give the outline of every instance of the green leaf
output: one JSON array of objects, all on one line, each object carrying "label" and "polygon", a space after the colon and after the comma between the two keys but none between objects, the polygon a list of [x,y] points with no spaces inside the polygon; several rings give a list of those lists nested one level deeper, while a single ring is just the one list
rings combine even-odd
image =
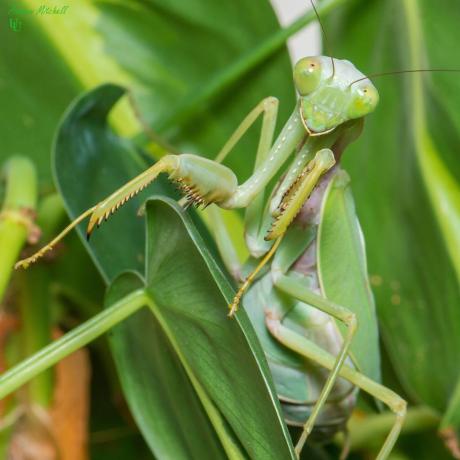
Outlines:
[{"label": "green leaf", "polygon": [[[348,308],[355,313],[358,321],[358,328],[353,339],[350,350],[361,372],[375,380],[380,382],[380,357],[376,314],[374,301],[368,279],[366,257],[363,237],[356,214],[353,198],[349,184],[350,178],[345,172],[341,171],[332,179],[325,196],[318,233],[318,269],[322,291],[328,299]],[[342,323],[338,323],[344,332],[347,332]]]},{"label": "green leaf", "polygon": [[250,458],[289,458],[292,454],[288,433],[284,424],[263,352],[245,313],[241,311],[235,320],[227,318],[228,306],[234,295],[234,291],[217,265],[191,220],[175,202],[169,201],[147,202],[147,267],[146,276],[147,290],[156,305],[155,314],[162,317],[162,323],[169,331],[170,340],[174,341],[182,361],[195,376],[210,402],[216,406],[241,446],[242,451]]},{"label": "green leaf", "polygon": [[[139,152],[127,141],[115,135],[107,122],[108,113],[125,92],[123,88],[113,85],[104,85],[85,94],[72,104],[65,115],[57,133],[54,149],[54,158],[56,181],[60,192],[64,199],[66,207],[71,218],[75,217],[104,198],[146,168],[148,164]],[[144,263],[144,231],[141,219],[135,215],[148,193],[144,192],[131,200],[104,225],[100,231],[94,232],[90,243],[86,241],[84,224],[80,224],[79,231],[93,259],[106,281],[112,279],[118,274],[127,269],[141,271]],[[165,183],[160,179],[149,188],[149,192],[168,193]]]},{"label": "green leaf", "polygon": [[[376,78],[375,83],[380,93],[380,104],[375,113],[369,117],[363,135],[344,155],[344,163],[351,176],[358,214],[363,227],[383,337],[392,362],[405,389],[413,399],[423,401],[439,411],[445,410],[459,375],[460,326],[457,228],[458,212],[458,181],[460,174],[457,158],[459,134],[458,98],[460,93],[460,81],[454,74],[412,75],[407,76]],[[327,27],[335,55],[347,57],[366,73],[418,67],[444,68],[453,66],[450,43],[460,18],[459,2],[447,1],[441,7],[429,1],[374,1],[354,1],[332,18]]]},{"label": "green leaf", "polygon": [[[228,307],[234,292],[212,257],[191,219],[171,199],[147,202],[147,241],[146,292],[150,296],[152,315],[144,309],[115,328],[111,341],[123,387],[137,422],[152,450],[160,458],[202,458],[213,450],[212,458],[225,458],[223,451],[230,458],[292,458],[292,445],[282,418],[263,353],[243,310],[232,320],[227,317]],[[106,301],[108,306],[142,286],[141,278],[131,273],[118,278],[111,286]]]},{"label": "green leaf", "polygon": [[[225,458],[219,442],[192,386],[179,360],[160,325],[149,310],[143,309],[116,327],[110,334],[110,340],[123,388],[131,409],[146,440],[157,458],[193,459],[210,458]],[[135,273],[127,273],[116,279],[107,293],[105,305],[110,305],[124,297],[128,293],[143,286],[142,280]]]}]

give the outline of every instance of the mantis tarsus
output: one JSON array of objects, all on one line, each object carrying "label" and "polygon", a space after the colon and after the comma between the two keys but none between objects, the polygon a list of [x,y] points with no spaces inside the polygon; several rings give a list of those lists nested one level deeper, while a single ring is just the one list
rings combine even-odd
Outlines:
[{"label": "mantis tarsus", "polygon": [[[399,434],[406,411],[406,402],[393,392],[360,372],[358,363],[348,352],[358,328],[377,328],[374,311],[362,319],[353,307],[330,301],[321,293],[316,258],[317,231],[320,226],[322,207],[332,187],[344,191],[348,182],[347,176],[337,165],[346,146],[358,137],[362,129],[364,117],[375,109],[378,102],[378,93],[372,83],[348,61],[321,56],[303,58],[294,67],[294,80],[299,96],[296,106],[277,139],[273,142],[278,106],[277,99],[270,97],[263,100],[250,112],[224,146],[214,161],[190,154],[168,155],[79,217],[49,244],[27,259],[18,262],[17,266],[26,267],[53,247],[55,243],[89,215],[88,235],[131,197],[147,186],[163,171],[184,191],[186,204],[208,205],[215,237],[227,267],[243,283],[230,307],[230,316],[235,313],[242,298],[258,332],[272,367],[275,383],[289,423],[304,424],[304,430],[296,446],[296,453],[300,453],[308,436],[319,421],[318,433],[328,438],[344,426],[355,402],[355,386],[384,402],[396,415],[394,424],[378,456],[379,460],[387,457]],[[232,171],[221,163],[260,115],[263,119],[253,175],[241,185]],[[215,205],[223,209],[245,208],[246,242],[256,268],[245,279],[241,279],[242,268],[235,259],[229,236],[222,229],[220,212]],[[276,372],[277,361],[266,346],[269,339],[271,348],[291,351],[294,357],[293,371],[298,378],[317,388],[315,401],[309,401],[289,391],[285,393],[285,383],[280,381],[282,373]],[[269,182],[281,169],[294,151],[294,158],[266,204],[263,194]],[[301,358],[331,371],[328,375],[306,366],[299,369],[295,363]],[[347,327],[343,337],[336,325],[336,320]],[[272,258],[269,272],[262,270]],[[358,250],[364,255],[362,243]]]}]

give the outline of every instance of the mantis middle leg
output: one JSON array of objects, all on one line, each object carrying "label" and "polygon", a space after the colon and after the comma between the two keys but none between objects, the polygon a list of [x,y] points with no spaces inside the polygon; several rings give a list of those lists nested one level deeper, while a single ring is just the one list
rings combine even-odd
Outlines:
[{"label": "mantis middle leg", "polygon": [[[223,162],[228,155],[248,130],[255,122],[262,113],[263,115],[259,143],[255,160],[254,171],[266,160],[272,146],[276,123],[279,103],[277,98],[272,97],[267,97],[260,102],[245,118],[224,145],[214,160],[219,163]],[[229,235],[226,229],[220,210],[215,206],[211,206],[206,212],[209,218],[207,219],[225,265],[235,279],[239,281],[241,272],[241,267],[239,263]],[[245,233],[246,241],[250,251],[253,252],[252,242],[257,236],[260,229],[260,220],[263,214],[264,202],[264,193],[262,192],[253,199],[246,209],[245,214]]]}]

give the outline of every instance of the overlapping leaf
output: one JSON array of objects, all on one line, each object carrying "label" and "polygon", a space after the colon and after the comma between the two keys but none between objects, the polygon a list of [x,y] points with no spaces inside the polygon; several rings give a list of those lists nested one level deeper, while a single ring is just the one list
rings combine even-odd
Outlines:
[{"label": "overlapping leaf", "polygon": [[[458,204],[458,112],[456,103],[460,89],[458,78],[453,74],[439,74],[423,77],[423,89],[419,94],[414,89],[423,76],[415,75],[403,77],[384,77],[374,79],[382,97],[377,111],[369,119],[363,135],[346,153],[344,162],[352,178],[352,185],[367,244],[369,261],[385,343],[405,389],[414,399],[423,401],[441,411],[445,409],[459,374],[460,329],[459,288],[455,256],[459,249],[452,245]],[[333,45],[334,55],[352,60],[365,73],[411,68],[416,61],[424,67],[440,68],[455,67],[450,44],[456,31],[460,13],[458,2],[444,2],[442,6],[429,1],[375,1],[369,2],[354,2],[332,18],[327,27]],[[431,160],[431,169],[424,162],[428,155]],[[452,182],[446,182],[445,170]]]}]

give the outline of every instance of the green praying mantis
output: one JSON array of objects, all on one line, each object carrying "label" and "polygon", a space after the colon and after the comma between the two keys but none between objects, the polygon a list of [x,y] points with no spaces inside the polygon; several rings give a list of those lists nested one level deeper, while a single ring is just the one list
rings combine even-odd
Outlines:
[{"label": "green praying mantis", "polygon": [[[15,268],[26,267],[42,256],[79,223],[88,217],[87,237],[129,199],[149,185],[161,173],[167,173],[185,195],[182,204],[207,207],[206,212],[224,263],[241,286],[229,308],[229,316],[233,316],[242,301],[264,348],[287,423],[304,427],[295,449],[298,456],[311,433],[321,439],[329,439],[338,431],[343,430],[355,404],[357,389],[361,389],[388,406],[395,415],[395,421],[378,455],[378,459],[387,458],[397,439],[406,413],[406,402],[394,392],[379,383],[377,321],[366,272],[364,243],[354,210],[347,174],[339,166],[341,156],[348,145],[359,137],[365,117],[377,107],[379,96],[374,84],[348,61],[322,56],[302,58],[294,67],[294,81],[299,97],[294,110],[274,142],[278,100],[272,97],[265,98],[249,113],[224,146],[214,161],[190,154],[166,155],[151,167],[81,215],[52,241],[32,256],[17,263]],[[263,121],[253,174],[240,185],[233,171],[222,163],[245,133],[261,115]],[[245,238],[251,257],[246,265],[241,266],[236,257],[230,236],[225,230],[220,209],[245,208]],[[266,201],[265,193],[270,181],[282,171],[283,175]],[[336,254],[334,241],[346,249]],[[324,264],[323,259],[329,255],[336,262]],[[290,158],[292,163],[284,170],[284,165]]]}]

